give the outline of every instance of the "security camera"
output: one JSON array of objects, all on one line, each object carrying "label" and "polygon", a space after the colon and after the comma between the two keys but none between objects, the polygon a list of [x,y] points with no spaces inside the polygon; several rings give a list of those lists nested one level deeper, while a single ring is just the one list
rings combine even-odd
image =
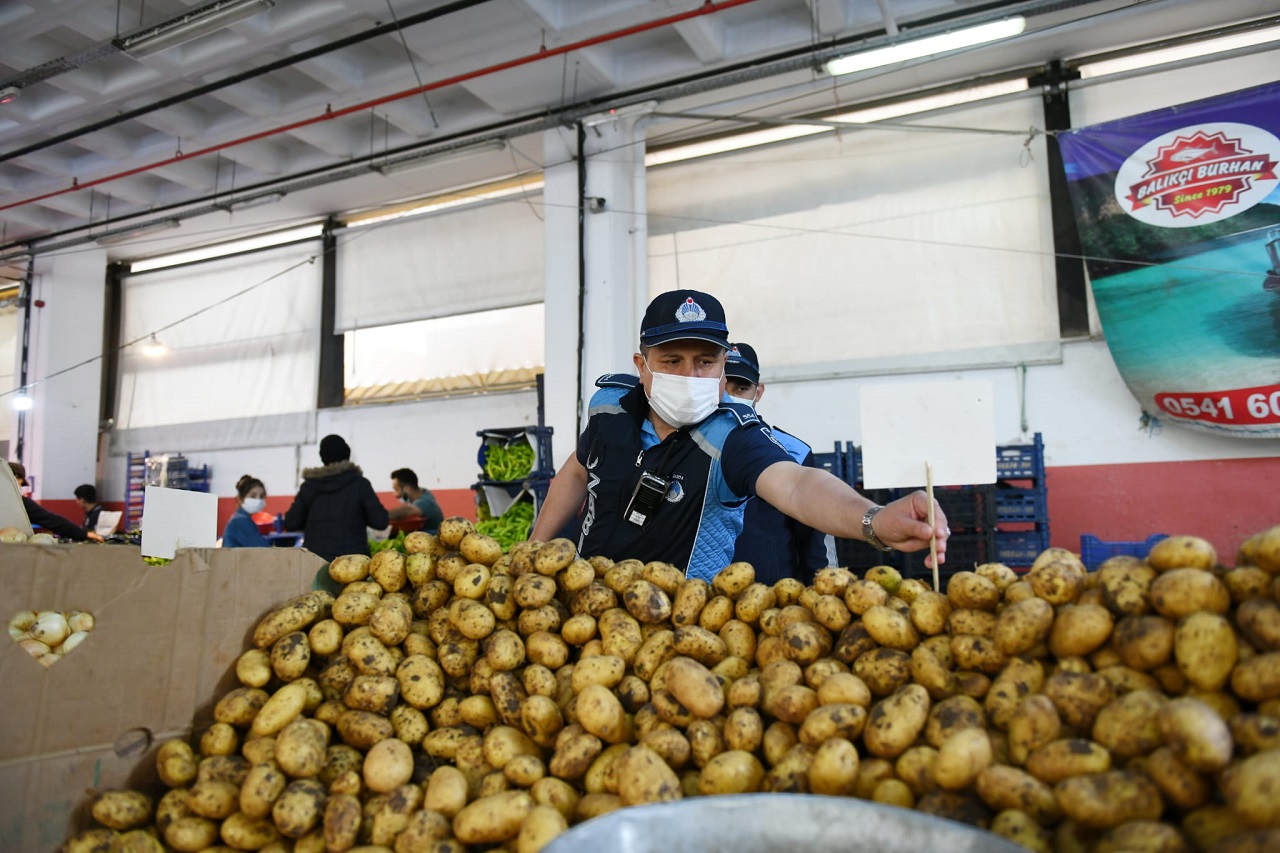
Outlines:
[{"label": "security camera", "polygon": [[593,213],[599,213],[604,211],[606,206],[606,199],[603,197],[587,197],[586,200],[588,210]]},{"label": "security camera", "polygon": [[11,85],[0,88],[0,105],[7,104],[17,99],[20,95],[21,89],[17,86]]}]

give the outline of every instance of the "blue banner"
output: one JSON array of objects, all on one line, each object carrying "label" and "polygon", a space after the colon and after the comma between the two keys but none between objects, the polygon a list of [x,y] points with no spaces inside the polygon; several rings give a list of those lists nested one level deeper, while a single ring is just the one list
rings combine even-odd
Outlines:
[{"label": "blue banner", "polygon": [[1280,178],[1280,84],[1271,84],[1063,133],[1058,137],[1096,305],[1111,354],[1126,384],[1148,413],[1191,429],[1241,437],[1280,438]]}]

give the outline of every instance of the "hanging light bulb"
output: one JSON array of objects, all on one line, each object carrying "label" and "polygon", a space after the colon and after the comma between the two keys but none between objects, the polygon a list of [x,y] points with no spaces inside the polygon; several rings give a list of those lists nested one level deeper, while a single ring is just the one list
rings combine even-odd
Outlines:
[{"label": "hanging light bulb", "polygon": [[32,408],[34,403],[33,399],[29,394],[25,387],[12,397],[11,404],[13,409],[20,412],[27,411]]},{"label": "hanging light bulb", "polygon": [[143,354],[150,358],[158,358],[163,356],[168,353],[168,348],[164,343],[159,341],[153,332],[148,341],[143,345],[142,350]]}]

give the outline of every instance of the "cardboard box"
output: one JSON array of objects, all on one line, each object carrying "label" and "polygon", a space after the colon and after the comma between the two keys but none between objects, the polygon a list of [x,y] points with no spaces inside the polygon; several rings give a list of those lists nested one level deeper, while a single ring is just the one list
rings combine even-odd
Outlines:
[{"label": "cardboard box", "polygon": [[162,741],[208,728],[217,699],[238,685],[233,668],[261,617],[274,606],[311,588],[324,560],[302,549],[231,549],[183,550],[168,566],[146,566],[137,547],[83,544],[58,546],[0,545],[0,595],[6,623],[20,609],[84,610],[94,614],[96,626],[81,646],[47,669],[11,641],[0,652],[0,684],[4,684],[0,724],[0,851],[56,851],[65,839],[89,826],[88,811],[94,791],[126,787],[158,794],[164,792],[154,772],[154,753]]}]

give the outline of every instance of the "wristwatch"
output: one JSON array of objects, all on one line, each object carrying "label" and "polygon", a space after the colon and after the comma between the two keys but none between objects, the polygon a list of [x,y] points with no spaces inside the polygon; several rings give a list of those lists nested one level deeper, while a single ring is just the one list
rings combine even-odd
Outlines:
[{"label": "wristwatch", "polygon": [[874,530],[872,522],[876,514],[884,508],[882,505],[872,505],[866,511],[862,519],[862,530],[865,542],[878,550],[886,552],[894,550],[892,547],[885,544],[878,538]]}]

